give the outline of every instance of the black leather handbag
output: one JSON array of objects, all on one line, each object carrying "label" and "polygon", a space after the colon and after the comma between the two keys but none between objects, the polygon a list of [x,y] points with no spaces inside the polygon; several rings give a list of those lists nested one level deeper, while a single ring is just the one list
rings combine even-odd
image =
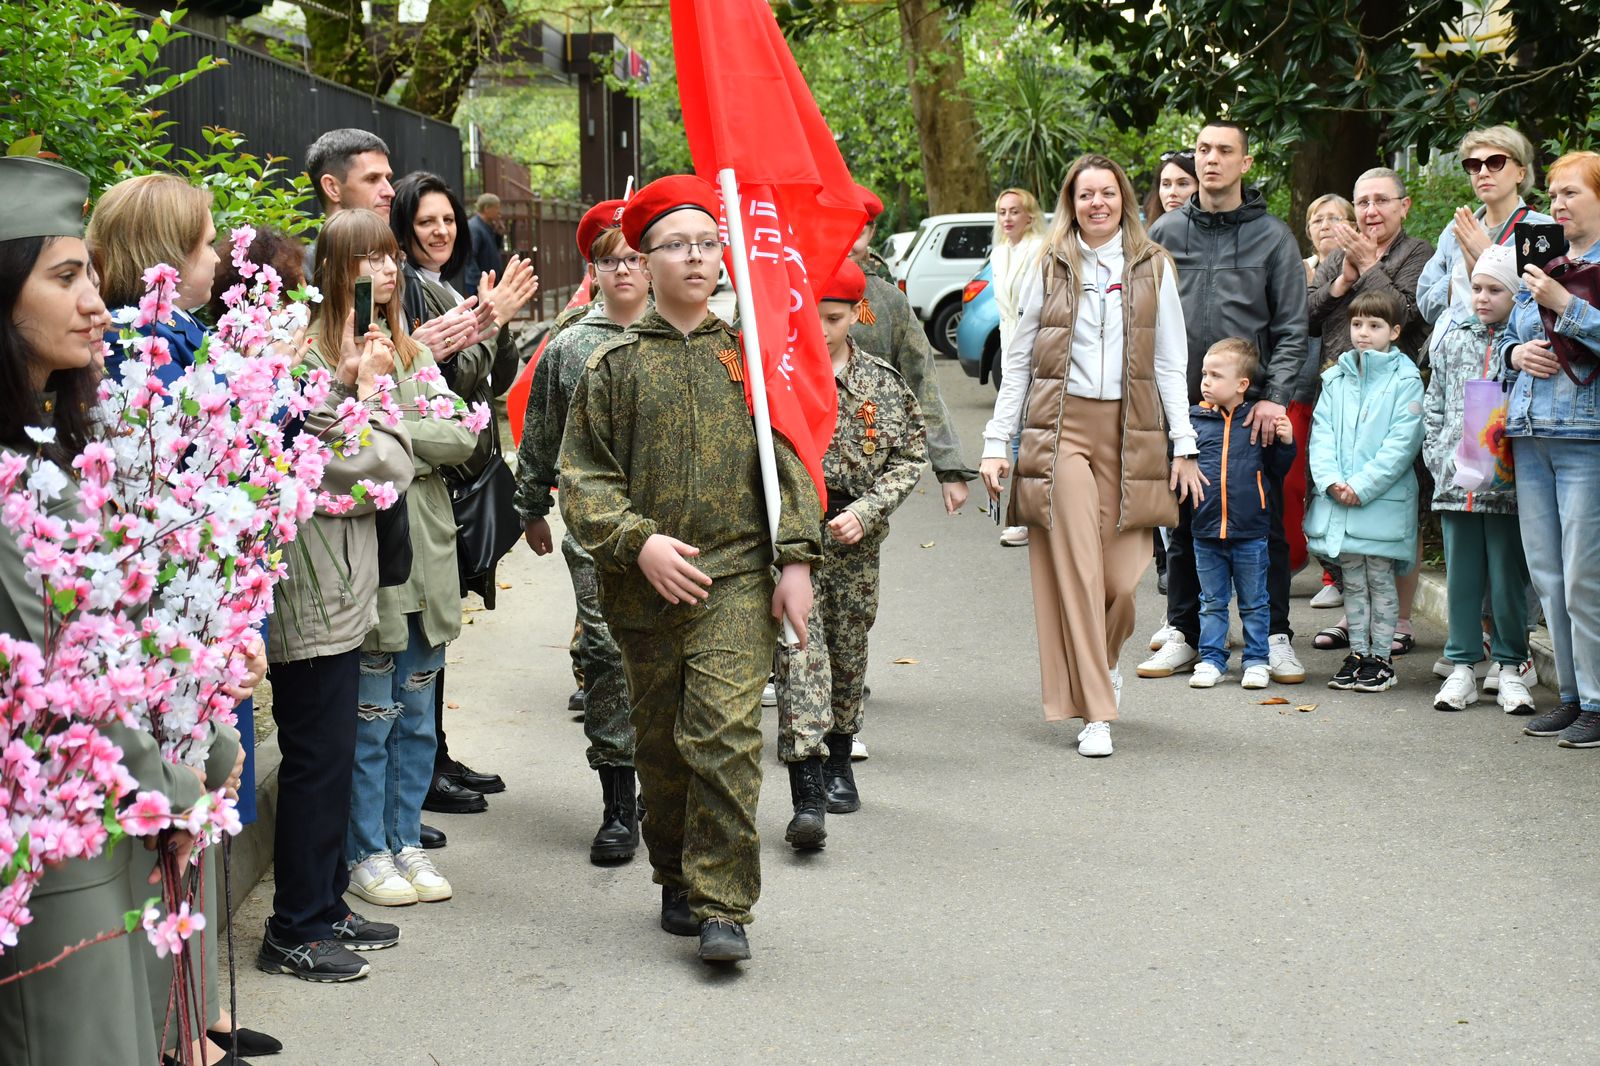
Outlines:
[{"label": "black leather handbag", "polygon": [[377,512],[376,519],[380,587],[391,587],[404,584],[409,578],[413,560],[409,521],[409,512],[405,493],[401,493],[396,501],[388,508]]},{"label": "black leather handbag", "polygon": [[446,470],[446,477],[458,530],[457,552],[462,594],[470,590],[476,580],[492,572],[499,560],[511,550],[523,533],[523,526],[514,506],[515,480],[501,453],[496,426],[487,430],[494,444],[487,461],[472,477],[460,477],[458,469]]}]

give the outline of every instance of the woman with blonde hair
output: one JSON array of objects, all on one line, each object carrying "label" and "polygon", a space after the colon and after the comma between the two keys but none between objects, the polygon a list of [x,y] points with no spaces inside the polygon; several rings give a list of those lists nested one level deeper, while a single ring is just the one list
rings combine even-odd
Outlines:
[{"label": "woman with blonde hair", "polygon": [[[1022,280],[1028,271],[1035,268],[1044,245],[1045,231],[1044,214],[1034,194],[1024,189],[1012,187],[1002,191],[995,202],[996,220],[990,257],[991,277],[999,320],[1000,353],[1006,351],[1015,332],[1019,317],[1019,303]],[[1006,526],[1000,537],[1001,544],[1007,546],[1027,546],[1028,532],[1026,525]],[[990,369],[997,383],[1001,380],[1001,368],[997,366]],[[1017,446],[1013,441],[1013,458]]]},{"label": "woman with blonde hair", "polygon": [[993,501],[1011,471],[1010,440],[1022,431],[1009,519],[1030,528],[1029,554],[1040,652],[1044,715],[1049,722],[1080,717],[1086,724],[1077,741],[1080,755],[1111,755],[1110,722],[1116,718],[1120,684],[1116,660],[1134,625],[1134,590],[1150,558],[1148,529],[1177,523],[1177,499],[1198,496],[1202,482],[1188,409],[1186,335],[1173,264],[1140,222],[1137,199],[1122,167],[1103,155],[1089,154],[1074,161],[1065,179],[1047,243],[1037,266],[1023,279],[1019,326],[1004,354],[1003,381],[985,433],[981,475]]}]

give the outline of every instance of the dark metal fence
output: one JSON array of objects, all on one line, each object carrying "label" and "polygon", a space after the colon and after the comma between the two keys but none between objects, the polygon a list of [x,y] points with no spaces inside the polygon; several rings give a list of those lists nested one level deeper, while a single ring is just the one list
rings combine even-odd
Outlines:
[{"label": "dark metal fence", "polygon": [[528,167],[483,150],[480,154],[483,190],[498,195],[502,203],[502,222],[510,252],[532,259],[540,279],[541,297],[535,300],[530,312],[539,319],[555,315],[565,305],[582,280],[585,265],[576,244],[577,226],[587,206],[576,202],[543,198],[532,189]]}]

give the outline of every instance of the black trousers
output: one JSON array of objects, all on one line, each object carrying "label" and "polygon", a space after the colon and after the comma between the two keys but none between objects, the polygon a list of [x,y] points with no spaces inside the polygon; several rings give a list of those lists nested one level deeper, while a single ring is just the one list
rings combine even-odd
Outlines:
[{"label": "black trousers", "polygon": [[[1180,505],[1179,525],[1172,530],[1167,547],[1168,610],[1167,623],[1180,631],[1191,648],[1199,647],[1199,606],[1200,588],[1195,565],[1192,530],[1192,507],[1186,503]],[[1268,476],[1264,478],[1268,493],[1270,526],[1268,550],[1268,591],[1271,635],[1285,634],[1293,638],[1289,615],[1291,574],[1289,559],[1289,547],[1283,531],[1284,479]],[[1220,486],[1212,485],[1206,491],[1214,491]]]},{"label": "black trousers", "polygon": [[360,648],[340,654],[271,665],[268,673],[273,686],[273,710],[282,757],[275,832],[275,889],[269,931],[279,940],[298,944],[333,938],[332,924],[350,913],[342,897],[350,881],[345,860],[356,736]]},{"label": "black trousers", "polygon": [[440,667],[435,684],[435,717],[436,735],[435,774],[453,772],[453,761],[449,755],[448,744],[444,726],[445,696],[445,667]]}]

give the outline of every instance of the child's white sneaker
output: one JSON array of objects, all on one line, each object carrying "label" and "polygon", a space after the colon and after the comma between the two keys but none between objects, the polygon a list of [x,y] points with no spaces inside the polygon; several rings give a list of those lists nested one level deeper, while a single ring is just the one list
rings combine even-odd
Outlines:
[{"label": "child's white sneaker", "polygon": [[1480,700],[1474,668],[1472,664],[1457,664],[1436,695],[1434,706],[1439,711],[1460,711]]},{"label": "child's white sneaker", "polygon": [[1188,683],[1190,688],[1211,688],[1215,686],[1222,676],[1223,672],[1210,662],[1201,661],[1194,669]]},{"label": "child's white sneaker", "polygon": [[1263,689],[1269,686],[1271,678],[1268,666],[1264,664],[1255,664],[1245,668],[1241,681],[1241,686],[1246,689]]},{"label": "child's white sneaker", "polygon": [[1519,664],[1501,664],[1498,669],[1498,691],[1496,699],[1499,705],[1507,714],[1518,715],[1532,714],[1536,711],[1535,701],[1523,679],[1522,669]]}]

